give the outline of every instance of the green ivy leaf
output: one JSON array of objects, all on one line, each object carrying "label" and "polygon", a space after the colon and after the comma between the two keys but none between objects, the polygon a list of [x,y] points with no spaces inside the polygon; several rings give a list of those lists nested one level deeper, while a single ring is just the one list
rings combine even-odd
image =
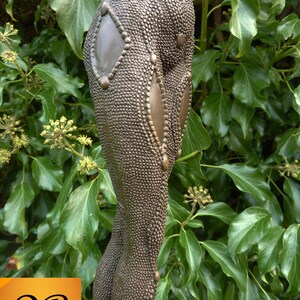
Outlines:
[{"label": "green ivy leaf", "polygon": [[300,200],[299,202],[300,196],[300,184],[298,183],[294,180],[287,178],[285,178],[284,187],[283,185],[284,191],[289,197],[289,198],[285,200],[290,202],[286,205],[286,209],[288,209],[289,207],[290,213],[291,214],[292,214],[294,222],[299,223],[300,223]]},{"label": "green ivy leaf", "polygon": [[[171,231],[175,226],[180,224],[180,222],[173,218],[171,215],[167,214],[166,222],[165,227],[165,233],[168,234],[170,229]],[[168,212],[169,214],[169,209]]]},{"label": "green ivy leaf", "polygon": [[180,232],[179,241],[181,245],[185,250],[186,259],[189,265],[190,270],[189,274],[189,278],[187,284],[195,277],[200,267],[201,262],[203,254],[203,252],[201,246],[200,246],[198,241],[194,234],[191,230],[186,230],[182,229]]},{"label": "green ivy leaf", "polygon": [[295,60],[295,64],[292,75],[291,74],[291,79],[298,77],[300,77],[300,56],[298,59],[296,56]]},{"label": "green ivy leaf", "polygon": [[213,260],[218,263],[221,267],[223,271],[228,277],[232,277],[236,282],[240,290],[245,291],[246,291],[247,285],[247,280],[246,271],[241,269],[232,259],[229,253],[228,249],[226,245],[218,241],[207,240],[207,241],[201,243],[203,246],[207,251]]},{"label": "green ivy leaf", "polygon": [[75,54],[80,58],[82,58],[82,49],[83,35],[85,31],[87,31],[92,21],[92,19],[95,14],[97,6],[99,2],[98,0],[84,1],[86,0],[66,0],[62,1],[58,0],[48,0],[49,4],[56,13],[57,20],[60,27],[65,34]]},{"label": "green ivy leaf", "polygon": [[41,116],[39,119],[43,124],[47,124],[48,123],[50,119],[54,120],[56,115],[57,109],[57,107],[55,103],[55,96],[56,92],[54,88],[50,87],[51,88],[44,88],[35,98],[41,100],[42,106],[43,107]]},{"label": "green ivy leaf", "polygon": [[251,141],[249,132],[248,130],[246,134],[248,134],[247,139],[245,139],[242,129],[239,125],[233,122],[230,127],[229,134],[229,139],[227,142],[228,148],[237,152],[245,158],[249,164],[258,160],[258,154],[252,148]]},{"label": "green ivy leaf", "polygon": [[170,237],[166,237],[163,242],[162,247],[161,245],[160,252],[158,257],[157,266],[158,270],[160,270],[164,265],[168,263],[168,259],[170,255],[171,250],[174,245],[174,238]]},{"label": "green ivy leaf", "polygon": [[208,148],[211,144],[211,139],[207,131],[203,126],[201,119],[198,114],[197,115],[193,109],[191,109],[184,135],[182,145],[182,150],[183,154],[181,155],[187,155],[196,150],[203,150]]},{"label": "green ivy leaf", "polygon": [[201,115],[204,123],[209,126],[213,127],[215,133],[223,137],[227,134],[229,127],[228,123],[231,121],[231,100],[226,94],[222,93],[211,93],[205,100]]},{"label": "green ivy leaf", "polygon": [[271,224],[271,215],[265,209],[258,207],[250,207],[244,211],[233,220],[229,227],[228,232],[228,238],[229,236],[228,245],[229,251],[233,257],[236,253],[238,254],[246,251],[260,240],[266,233]]},{"label": "green ivy leaf", "polygon": [[281,13],[285,7],[286,4],[286,0],[263,0],[265,1],[260,1],[260,11],[259,18],[261,22],[264,22],[263,25],[264,23],[273,21],[275,17]]},{"label": "green ivy leaf", "polygon": [[255,109],[247,106],[247,105],[237,100],[234,100],[231,110],[231,114],[233,119],[234,119],[240,124],[243,134],[244,139],[246,139],[249,134],[250,122],[255,112]]},{"label": "green ivy leaf", "polygon": [[84,83],[80,80],[78,78],[74,78],[67,74],[51,62],[46,64],[39,64],[35,65],[33,69],[38,76],[43,80],[51,87],[53,87],[57,92],[64,93],[72,95],[76,97],[80,97],[80,93],[78,89],[83,87]]},{"label": "green ivy leaf", "polygon": [[261,276],[275,269],[279,264],[279,257],[282,246],[282,237],[285,230],[281,226],[276,226],[270,228],[266,234],[261,240],[258,244],[258,265]]},{"label": "green ivy leaf", "polygon": [[199,209],[195,215],[194,214],[193,218],[200,216],[205,216],[214,217],[224,222],[224,223],[229,225],[237,214],[225,203],[220,202],[217,202],[210,204],[201,209]]},{"label": "green ivy leaf", "polygon": [[181,149],[182,150],[182,154],[178,161],[179,162],[182,160],[187,163],[189,169],[190,177],[198,178],[202,176],[200,165],[202,156],[201,151],[208,148],[211,144],[211,140],[210,136],[206,130],[203,125],[200,117],[196,114],[194,110],[191,109],[187,124],[183,138]]},{"label": "green ivy leaf", "polygon": [[110,231],[112,231],[113,222],[115,217],[116,211],[115,209],[101,209],[100,212],[99,216],[99,220],[102,226]]},{"label": "green ivy leaf", "polygon": [[[172,195],[169,194],[168,209],[168,215],[172,216],[172,217],[180,222],[182,222],[186,220],[189,215],[189,211],[181,205],[174,200],[173,201]],[[182,199],[182,203],[184,201],[183,197],[181,194]]]},{"label": "green ivy leaf", "polygon": [[295,101],[293,103],[293,107],[298,114],[300,115],[300,84],[293,92]]},{"label": "green ivy leaf", "polygon": [[98,185],[96,179],[83,184],[74,190],[71,194],[69,200],[62,213],[61,220],[61,225],[63,228],[66,240],[72,247],[80,251],[84,257],[88,256],[95,242],[95,234],[97,230],[99,221],[99,208],[97,204]]},{"label": "green ivy leaf", "polygon": [[232,282],[228,282],[228,283],[225,294],[223,299],[226,300],[238,299],[237,298],[237,286]]},{"label": "green ivy leaf", "polygon": [[261,93],[262,90],[270,85],[270,80],[266,72],[262,69],[255,65],[250,64],[246,63],[241,63],[239,67],[235,70],[234,77],[233,90],[232,90],[234,97],[240,101],[247,106],[252,108],[257,107],[261,108],[261,109],[265,110],[266,104],[266,97],[262,96]]},{"label": "green ivy leaf", "polygon": [[167,278],[162,278],[159,282],[157,288],[155,300],[168,300],[168,296],[170,289],[170,284]]},{"label": "green ivy leaf", "polygon": [[287,0],[270,0],[270,1],[272,4],[272,9],[271,7],[272,13],[277,14],[277,15],[281,13],[285,7],[286,1]]},{"label": "green ivy leaf", "polygon": [[289,283],[289,287],[286,293],[289,295],[297,295],[300,291],[300,275],[299,271],[300,259],[300,224],[293,224],[288,228],[284,234],[283,239],[283,246],[281,254],[280,267],[281,271]]},{"label": "green ivy leaf", "polygon": [[175,258],[177,262],[178,266],[177,270],[174,270],[171,275],[172,276],[171,280],[176,282],[176,286],[183,287],[185,287],[189,280],[190,279],[189,264],[186,258],[186,253],[185,249],[181,246],[179,238],[178,237],[175,241],[175,249],[174,254],[175,252]]},{"label": "green ivy leaf", "polygon": [[[283,295],[284,293],[284,287],[281,276],[279,276],[279,272],[276,273],[278,274],[273,274],[273,275],[270,282],[271,292],[275,295]],[[274,296],[272,297],[269,298],[271,299],[278,300],[278,297]],[[269,293],[268,295],[270,295]]]},{"label": "green ivy leaf", "polygon": [[201,220],[191,219],[193,220],[189,220],[186,226],[193,228],[200,228],[204,229],[204,226],[202,221]]},{"label": "green ivy leaf", "polygon": [[25,209],[29,207],[34,199],[35,193],[32,187],[32,180],[28,174],[25,174],[25,169],[22,177],[21,182],[17,182],[13,186],[13,188],[9,198],[4,208],[4,226],[6,230],[12,234],[17,234],[23,241],[28,237],[27,224],[25,218]]},{"label": "green ivy leaf", "polygon": [[239,45],[239,56],[244,55],[247,50],[250,46],[253,38],[257,33],[257,26],[256,22],[258,14],[260,9],[260,5],[258,0],[231,0],[232,15],[229,24],[229,28],[232,34],[240,40]]},{"label": "green ivy leaf", "polygon": [[43,263],[34,274],[34,277],[41,278],[47,278],[51,277],[52,271],[53,269],[53,265],[57,262],[54,256],[49,256],[51,257],[44,257],[43,262]]},{"label": "green ivy leaf", "polygon": [[3,101],[3,93],[5,86],[9,84],[9,81],[3,76],[1,76],[0,79],[0,106],[2,105]]},{"label": "green ivy leaf", "polygon": [[[203,265],[201,265],[201,267],[198,273],[199,277],[199,281],[206,287],[207,291],[208,300],[218,300],[223,298],[222,291],[222,290],[219,283],[216,279],[214,275],[211,274],[207,268]],[[229,299],[232,300],[232,299],[233,298]]]},{"label": "green ivy leaf", "polygon": [[112,183],[110,176],[107,169],[102,169],[99,173],[99,178],[98,182],[99,182],[100,191],[108,202],[111,204],[116,204],[116,197]]},{"label": "green ivy leaf", "polygon": [[67,251],[70,246],[66,243],[64,233],[62,228],[60,227],[52,228],[46,223],[42,224],[38,227],[38,235],[37,240],[40,245],[45,253],[49,253],[53,255],[58,255],[63,253]]},{"label": "green ivy leaf", "polygon": [[[246,289],[245,291],[239,291],[239,300],[246,300],[261,299],[261,298],[259,294],[257,286],[252,280],[248,278],[247,282]],[[267,298],[263,298],[265,299],[272,300],[268,298]]]},{"label": "green ivy leaf", "polygon": [[97,267],[99,263],[99,261],[101,257],[99,251],[96,246],[94,246],[87,257],[76,271],[76,277],[82,278],[81,279],[81,287],[84,292],[88,287],[94,280],[96,272]]},{"label": "green ivy leaf", "polygon": [[8,15],[9,13],[10,18],[11,17],[15,22],[16,20],[13,15],[13,8],[14,0],[8,0],[5,2],[7,2],[6,7],[6,11]]},{"label": "green ivy leaf", "polygon": [[271,193],[270,187],[266,181],[265,182],[265,177],[258,169],[241,164],[225,164],[217,167],[225,171],[227,175],[229,175],[234,182],[236,187],[240,190],[246,193],[250,193],[255,200],[263,207],[269,211],[272,215],[273,220],[274,224],[280,224],[282,221],[282,212],[277,200],[272,192]]},{"label": "green ivy leaf", "polygon": [[216,67],[215,63],[217,59],[219,59],[222,55],[220,51],[211,49],[212,50],[208,50],[203,53],[199,53],[194,55],[192,65],[193,88],[196,89],[201,81],[208,82],[213,76],[215,72],[215,67]]},{"label": "green ivy leaf", "polygon": [[34,179],[39,187],[44,190],[53,191],[60,191],[62,187],[62,179],[64,174],[60,167],[54,165],[50,159],[49,157],[31,157],[33,158],[32,167],[32,174]]},{"label": "green ivy leaf", "polygon": [[191,296],[188,289],[186,288],[188,287],[181,287],[180,289],[175,287],[171,287],[173,293],[175,297],[175,299],[187,300],[191,299]]},{"label": "green ivy leaf", "polygon": [[73,189],[73,182],[74,178],[77,173],[77,168],[73,167],[70,171],[64,182],[57,198],[55,204],[54,208],[48,213],[47,218],[47,223],[49,222],[54,223],[60,218],[61,214],[62,211],[69,197],[69,196]]},{"label": "green ivy leaf", "polygon": [[271,196],[269,185],[265,181],[265,176],[255,168],[251,167],[241,164],[225,164],[218,167],[226,172],[226,174],[230,176],[238,189],[244,192],[249,193],[256,199],[260,202],[263,201],[267,201]]},{"label": "green ivy leaf", "polygon": [[291,128],[288,130],[283,134],[277,137],[276,140],[277,145],[276,154],[278,154],[282,157],[291,157],[295,155],[297,153],[299,153],[300,145],[300,129],[298,128]]},{"label": "green ivy leaf", "polygon": [[70,55],[72,51],[70,45],[67,40],[55,40],[57,41],[53,41],[51,45],[51,52],[56,61],[61,68],[62,68],[66,73],[68,69],[67,66],[67,59]]},{"label": "green ivy leaf", "polygon": [[292,14],[287,15],[281,22],[277,29],[278,33],[282,35],[286,41],[289,37],[293,38],[297,38],[300,34],[300,21],[299,16],[296,16],[298,15],[292,13]]}]

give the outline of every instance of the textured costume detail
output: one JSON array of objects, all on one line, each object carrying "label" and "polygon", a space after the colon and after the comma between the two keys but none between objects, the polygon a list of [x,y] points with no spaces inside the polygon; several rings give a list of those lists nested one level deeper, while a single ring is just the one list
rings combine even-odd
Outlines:
[{"label": "textured costume detail", "polygon": [[106,14],[107,13],[109,8],[109,4],[107,2],[103,2],[101,8],[101,14],[102,16]]},{"label": "textured costume detail", "polygon": [[165,154],[163,155],[162,164],[163,170],[166,171],[169,169],[170,164],[168,156]]},{"label": "textured costume detail", "polygon": [[[108,89],[108,88],[110,84],[109,78],[105,76],[104,76],[100,78],[99,81],[101,88],[104,90]],[[110,77],[111,79],[114,77]]]},{"label": "textured costume detail", "polygon": [[179,48],[183,47],[186,41],[186,37],[184,33],[183,35],[182,33],[178,35],[177,38],[177,47]]},{"label": "textured costume detail", "polygon": [[179,149],[176,155],[176,159],[177,159],[181,156],[182,152],[181,149]]},{"label": "textured costume detail", "polygon": [[149,102],[149,106],[147,102],[148,113],[150,125],[159,144],[162,144],[164,140],[164,133],[166,132],[164,129],[164,122],[165,112],[164,114],[165,107],[162,98],[161,87],[159,83],[160,82],[157,77],[155,72],[154,72],[150,88],[149,94],[147,94],[147,99]]},{"label": "textured costume detail", "polygon": [[128,36],[128,34],[121,25],[121,24],[118,18],[110,8],[108,2],[104,2],[101,7],[101,15],[99,18],[93,35],[91,49],[91,60],[94,72],[96,77],[99,81],[101,88],[105,90],[109,88],[110,84],[110,80],[112,80],[117,72],[117,69],[127,53],[127,52],[131,47],[131,40]]},{"label": "textured costume detail", "polygon": [[157,259],[164,235],[168,192],[168,179],[177,154],[179,150],[191,100],[191,63],[193,51],[194,12],[191,0],[106,0],[101,2],[87,36],[84,49],[85,65],[88,74],[95,110],[100,139],[107,164],[118,201],[117,210],[110,241],[103,256],[94,281],[93,294],[94,300],[148,300],[155,298],[156,284],[160,277],[156,267]]},{"label": "textured costume detail", "polygon": [[157,283],[160,279],[160,274],[157,270],[155,276],[155,280]]}]

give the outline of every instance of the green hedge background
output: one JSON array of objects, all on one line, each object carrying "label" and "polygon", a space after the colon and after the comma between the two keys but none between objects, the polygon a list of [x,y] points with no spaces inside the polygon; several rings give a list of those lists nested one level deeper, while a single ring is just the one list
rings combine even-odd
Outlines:
[{"label": "green hedge background", "polygon": [[[203,0],[194,2],[196,14],[196,37],[193,64],[193,107],[183,141],[181,157],[177,160],[169,181],[169,202],[165,238],[158,262],[158,267],[161,274],[156,299],[226,299],[300,299],[300,130],[299,126],[300,106],[300,3],[296,0]],[[82,59],[82,43],[97,6],[98,0],[33,0],[27,1],[9,0],[0,3],[0,273],[2,277],[82,277],[82,299],[91,299],[91,286],[97,265],[108,242],[115,212],[116,199],[98,140],[94,112]]]}]

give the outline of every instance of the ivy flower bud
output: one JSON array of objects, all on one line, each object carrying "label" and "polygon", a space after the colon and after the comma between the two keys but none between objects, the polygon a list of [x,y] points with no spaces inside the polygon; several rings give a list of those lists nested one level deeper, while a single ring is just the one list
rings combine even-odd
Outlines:
[{"label": "ivy flower bud", "polygon": [[9,163],[11,156],[11,152],[6,149],[0,149],[0,164],[5,164]]},{"label": "ivy flower bud", "polygon": [[15,63],[17,59],[18,54],[17,53],[17,52],[9,50],[5,50],[7,51],[2,52],[0,56],[1,56],[2,60],[7,63]]},{"label": "ivy flower bud", "polygon": [[91,157],[87,156],[85,157],[83,157],[79,162],[77,169],[80,173],[81,174],[87,174],[92,170],[98,168],[97,164]]},{"label": "ivy flower bud", "polygon": [[77,139],[78,141],[81,145],[90,146],[92,145],[92,140],[91,138],[84,135],[80,135]]},{"label": "ivy flower bud", "polygon": [[21,149],[19,148],[25,147],[29,144],[29,140],[27,135],[25,134],[21,134],[21,137],[17,136],[14,136],[13,141],[12,139],[13,144],[16,149]]}]

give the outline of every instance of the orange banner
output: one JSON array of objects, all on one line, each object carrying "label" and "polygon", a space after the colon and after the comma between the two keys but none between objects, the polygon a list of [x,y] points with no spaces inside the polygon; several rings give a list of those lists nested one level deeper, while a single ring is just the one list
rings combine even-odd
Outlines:
[{"label": "orange banner", "polygon": [[0,298],[7,300],[81,300],[81,278],[0,278]]}]

